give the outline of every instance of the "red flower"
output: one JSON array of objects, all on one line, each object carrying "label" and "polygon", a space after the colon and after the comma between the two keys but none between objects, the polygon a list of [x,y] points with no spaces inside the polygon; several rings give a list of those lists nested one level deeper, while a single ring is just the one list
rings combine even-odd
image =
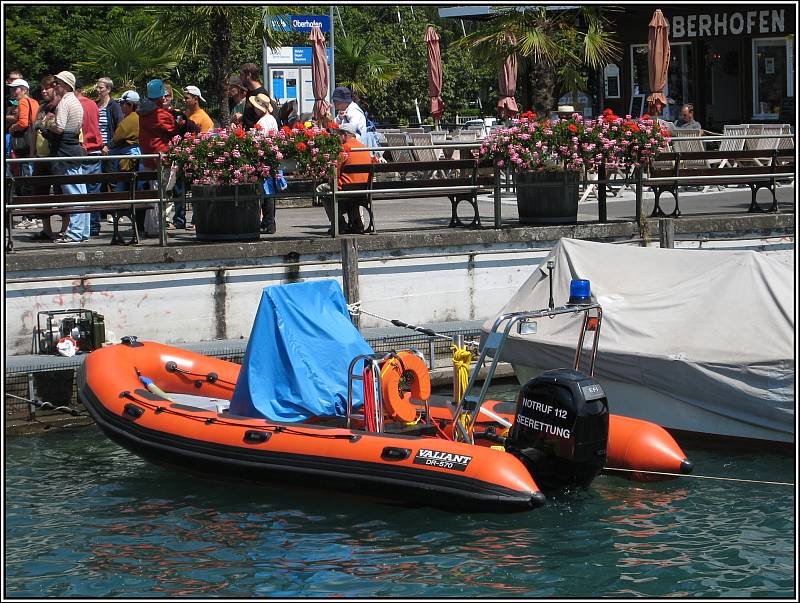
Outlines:
[{"label": "red flower", "polygon": [[607,117],[614,117],[614,113],[612,109],[608,108],[607,108],[603,110],[603,115]]},{"label": "red flower", "polygon": [[262,130],[263,128],[260,124],[256,123],[253,127],[257,130]]},{"label": "red flower", "polygon": [[640,117],[642,118],[640,119],[647,120],[648,120],[652,119],[651,115],[646,113]]},{"label": "red flower", "polygon": [[238,128],[234,131],[234,135],[238,138],[244,138],[245,136],[244,130],[240,128]]},{"label": "red flower", "polygon": [[296,149],[301,152],[305,151],[308,147],[307,146],[304,142],[300,142],[296,144]]},{"label": "red flower", "polygon": [[578,129],[576,125],[571,123],[571,124],[568,125],[567,128],[571,133],[577,133]]}]

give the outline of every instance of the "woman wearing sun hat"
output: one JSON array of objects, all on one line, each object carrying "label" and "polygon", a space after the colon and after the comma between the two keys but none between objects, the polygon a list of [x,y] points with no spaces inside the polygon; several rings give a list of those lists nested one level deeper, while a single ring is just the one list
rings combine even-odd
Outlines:
[{"label": "woman wearing sun hat", "polygon": [[273,115],[273,109],[271,101],[268,95],[264,94],[257,94],[257,95],[249,97],[248,102],[254,107],[259,118],[255,125],[261,128],[264,132],[277,131],[278,127],[277,121]]}]

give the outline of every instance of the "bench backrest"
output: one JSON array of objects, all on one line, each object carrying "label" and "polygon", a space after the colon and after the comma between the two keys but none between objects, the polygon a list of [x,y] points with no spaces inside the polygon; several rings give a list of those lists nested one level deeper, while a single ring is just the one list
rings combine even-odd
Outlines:
[{"label": "bench backrest", "polygon": [[[697,140],[672,140],[673,150],[680,153],[695,152],[702,152],[705,150],[703,142],[699,139],[703,130],[686,130],[676,129],[674,132],[674,138],[699,138]],[[705,160],[690,160],[683,163],[683,167],[692,168],[702,168],[708,165]]]},{"label": "bench backrest", "polygon": [[[386,132],[387,145],[391,147],[396,146],[408,146],[409,144],[406,134],[402,132]],[[411,151],[409,150],[388,150],[392,162],[401,162],[414,161],[415,159]]]},{"label": "bench backrest", "polygon": [[727,138],[721,141],[719,149],[721,151],[739,151],[744,150],[745,142],[745,138],[738,138],[738,136],[744,136],[747,132],[747,125],[738,125],[726,124],[724,126],[723,133]]},{"label": "bench backrest", "polygon": [[468,130],[460,130],[454,135],[454,139],[460,142],[473,142],[477,141],[478,135],[478,130]]},{"label": "bench backrest", "polygon": [[[787,137],[788,138],[780,138],[778,144],[777,149],[795,149],[794,140],[795,139]],[[788,124],[784,124],[781,129],[781,133],[785,135],[792,135],[791,126]]]},{"label": "bench backrest", "polygon": [[[745,144],[745,150],[761,150],[770,148],[769,143],[770,141],[766,139],[746,139]],[[761,124],[746,124],[747,128],[746,134],[749,136],[756,135],[762,135],[764,126]]]},{"label": "bench backrest", "polygon": [[439,131],[434,131],[430,132],[431,140],[433,144],[438,143],[446,142],[447,132],[442,130],[437,130]]},{"label": "bench backrest", "polygon": [[[415,133],[410,134],[411,144],[417,146],[432,146],[432,138],[430,133]],[[418,161],[436,161],[438,158],[434,149],[415,149],[413,152]]]}]

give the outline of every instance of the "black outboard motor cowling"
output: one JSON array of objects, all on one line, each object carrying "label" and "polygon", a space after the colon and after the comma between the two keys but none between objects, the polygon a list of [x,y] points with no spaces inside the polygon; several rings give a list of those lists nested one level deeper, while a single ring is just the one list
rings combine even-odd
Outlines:
[{"label": "black outboard motor cowling", "polygon": [[545,491],[574,486],[587,487],[605,465],[608,434],[608,402],[602,387],[596,379],[576,370],[558,369],[545,372],[525,384],[519,392],[516,403],[516,417],[506,441],[506,449],[522,460],[540,487]]}]

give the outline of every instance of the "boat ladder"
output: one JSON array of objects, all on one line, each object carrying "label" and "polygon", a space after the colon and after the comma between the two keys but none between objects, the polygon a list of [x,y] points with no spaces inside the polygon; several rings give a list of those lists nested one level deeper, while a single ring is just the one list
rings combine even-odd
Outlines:
[{"label": "boat ladder", "polygon": [[[473,443],[472,428],[484,402],[493,377],[501,358],[503,347],[512,329],[516,325],[518,334],[535,333],[536,320],[545,317],[552,318],[559,315],[583,313],[583,320],[574,359],[574,369],[579,371],[582,350],[586,332],[590,330],[594,333],[589,365],[589,375],[593,375],[602,318],[602,307],[596,303],[569,305],[533,311],[512,312],[500,315],[495,321],[487,337],[471,374],[468,384],[459,400],[454,413],[454,440]],[[492,360],[478,394],[476,394],[479,369],[483,366],[487,356],[491,356]]]}]

